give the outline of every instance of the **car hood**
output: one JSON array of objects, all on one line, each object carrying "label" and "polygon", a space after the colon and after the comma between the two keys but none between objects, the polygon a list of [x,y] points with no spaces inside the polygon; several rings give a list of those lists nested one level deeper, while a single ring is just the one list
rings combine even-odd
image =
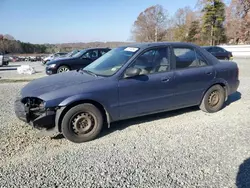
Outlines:
[{"label": "car hood", "polygon": [[[90,75],[81,71],[68,71],[70,72],[61,73],[37,79],[27,84],[21,91],[21,98],[30,97],[37,97],[43,99],[43,96],[47,96],[44,98],[46,98],[55,91],[58,91],[58,95],[62,95],[66,93],[73,87],[80,84],[85,83],[92,82],[101,78],[102,77],[96,77],[92,75]],[[78,89],[79,86],[74,87]],[[59,92],[62,91],[61,93]]]}]

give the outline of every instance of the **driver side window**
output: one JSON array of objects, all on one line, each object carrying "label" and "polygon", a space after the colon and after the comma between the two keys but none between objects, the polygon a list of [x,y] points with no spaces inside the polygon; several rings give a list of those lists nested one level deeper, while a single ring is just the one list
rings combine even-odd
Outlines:
[{"label": "driver side window", "polygon": [[148,50],[138,57],[135,61],[130,67],[133,67],[141,69],[140,75],[146,75],[155,73],[160,72],[166,72],[170,70],[170,63],[168,55],[168,49],[167,47],[164,47],[160,48],[156,48]]},{"label": "driver side window", "polygon": [[89,50],[89,51],[85,53],[82,57],[83,58],[88,58],[93,59],[98,58],[98,50]]}]

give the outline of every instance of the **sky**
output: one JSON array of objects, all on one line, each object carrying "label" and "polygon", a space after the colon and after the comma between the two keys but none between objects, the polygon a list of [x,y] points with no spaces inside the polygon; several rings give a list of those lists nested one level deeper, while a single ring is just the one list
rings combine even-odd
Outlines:
[{"label": "sky", "polygon": [[101,42],[112,41],[130,41],[131,37],[131,30],[133,24],[140,12],[153,5],[160,4],[168,11],[169,15],[173,15],[178,8],[182,8],[186,6],[195,7],[197,0],[39,0],[0,0],[0,34],[10,34],[16,39],[21,41],[41,44],[46,43],[84,42],[103,41]]}]

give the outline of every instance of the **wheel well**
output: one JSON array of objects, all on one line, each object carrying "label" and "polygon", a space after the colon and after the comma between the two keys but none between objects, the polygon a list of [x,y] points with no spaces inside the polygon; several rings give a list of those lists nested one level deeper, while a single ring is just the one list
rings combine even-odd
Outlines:
[{"label": "wheel well", "polygon": [[81,101],[76,101],[72,103],[65,108],[60,115],[59,119],[58,120],[58,129],[60,133],[61,131],[61,126],[62,120],[65,114],[73,107],[80,104],[87,103],[91,104],[98,108],[102,114],[104,122],[105,123],[109,123],[109,117],[106,117],[110,115],[108,113],[105,109],[102,104],[99,103],[93,100],[79,100]]},{"label": "wheel well", "polygon": [[212,87],[216,85],[219,85],[224,88],[225,92],[225,100],[227,100],[228,95],[228,91],[227,86],[223,83],[219,82],[221,83],[216,83],[212,85],[208,88],[207,89],[203,94],[202,99],[201,97],[200,104],[202,101],[204,96],[208,90]]}]

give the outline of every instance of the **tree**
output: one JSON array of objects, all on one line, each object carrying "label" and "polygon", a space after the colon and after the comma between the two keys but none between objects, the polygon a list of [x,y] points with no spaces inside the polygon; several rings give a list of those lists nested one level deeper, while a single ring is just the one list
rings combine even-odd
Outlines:
[{"label": "tree", "polygon": [[199,39],[200,39],[200,33],[201,29],[200,26],[200,22],[197,20],[196,20],[192,22],[190,27],[188,31],[188,35],[186,39],[189,42],[200,44],[201,43]]},{"label": "tree", "polygon": [[247,15],[250,10],[250,1],[248,0],[237,0],[238,10],[238,14],[243,18],[247,16]]},{"label": "tree", "polygon": [[229,6],[227,7],[226,12],[226,30],[227,36],[229,40],[229,43],[240,44],[250,43],[250,3],[249,1],[239,0],[232,0]]},{"label": "tree", "polygon": [[5,36],[4,34],[4,39],[10,40],[14,40],[16,39],[12,36],[8,34],[6,34]]},{"label": "tree", "polygon": [[140,42],[144,42],[161,41],[163,40],[166,34],[167,24],[167,20],[168,16],[166,11],[165,11],[161,5],[157,5],[149,7],[142,12],[139,15],[133,25],[132,34],[135,41]]},{"label": "tree", "polygon": [[196,15],[195,14],[191,9],[190,7],[185,7],[177,10],[173,18],[174,26],[174,37],[175,41],[185,41],[188,34],[188,31],[190,27],[192,22],[196,19]]},{"label": "tree", "polygon": [[210,45],[213,45],[218,44],[222,42],[225,42],[226,38],[225,30],[224,26],[225,16],[225,4],[221,1],[223,0],[206,0],[206,1],[202,10],[203,15],[202,20],[203,21],[202,28],[203,36],[206,41],[210,41]]}]

